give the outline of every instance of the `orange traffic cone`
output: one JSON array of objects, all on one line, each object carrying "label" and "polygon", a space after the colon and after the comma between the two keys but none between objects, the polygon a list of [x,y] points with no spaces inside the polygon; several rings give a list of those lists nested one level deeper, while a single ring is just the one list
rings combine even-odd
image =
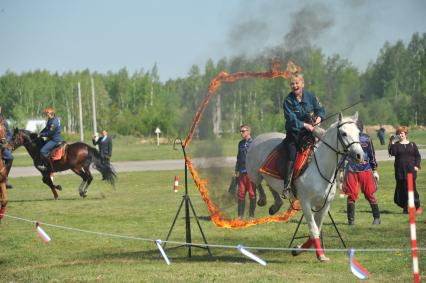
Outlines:
[{"label": "orange traffic cone", "polygon": [[176,176],[174,178],[174,191],[175,193],[178,192],[179,182],[179,178],[180,177]]}]

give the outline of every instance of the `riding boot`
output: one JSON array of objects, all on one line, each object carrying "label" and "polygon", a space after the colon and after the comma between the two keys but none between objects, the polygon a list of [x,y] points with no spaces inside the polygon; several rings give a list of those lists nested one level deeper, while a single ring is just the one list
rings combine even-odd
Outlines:
[{"label": "riding boot", "polygon": [[348,225],[354,225],[355,211],[355,203],[351,202],[350,202],[348,203],[347,204],[347,213],[348,221]]},{"label": "riding boot", "polygon": [[250,199],[249,208],[249,218],[254,218],[254,214],[256,207],[256,198],[252,199]]},{"label": "riding boot", "polygon": [[49,157],[45,157],[42,155],[40,155],[41,165],[36,166],[41,170],[47,172],[52,171],[52,165],[50,159],[49,161]]},{"label": "riding boot", "polygon": [[373,216],[373,220],[372,224],[375,225],[377,225],[381,223],[380,215],[380,211],[378,205],[379,204],[371,204],[372,212]]},{"label": "riding boot", "polygon": [[[13,160],[14,159],[8,159],[4,160],[4,161],[7,172],[7,176],[8,176],[12,166]],[[14,187],[10,184],[6,183],[6,187],[7,189],[11,189]]]},{"label": "riding boot", "polygon": [[238,203],[238,218],[241,219],[243,218],[244,214],[245,204],[245,200],[240,200],[239,198]]},{"label": "riding boot", "polygon": [[285,168],[284,175],[284,183],[283,198],[285,199],[289,198],[290,194],[291,185],[292,173],[293,173],[294,161],[288,161]]}]

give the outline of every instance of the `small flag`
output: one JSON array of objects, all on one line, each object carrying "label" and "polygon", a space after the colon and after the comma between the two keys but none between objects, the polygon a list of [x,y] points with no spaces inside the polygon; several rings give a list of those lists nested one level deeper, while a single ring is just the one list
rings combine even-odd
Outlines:
[{"label": "small flag", "polygon": [[48,243],[51,239],[47,233],[42,229],[38,222],[36,222],[36,227],[35,229],[38,234],[44,242]]},{"label": "small flag", "polygon": [[262,265],[265,266],[266,266],[267,263],[262,259],[245,249],[242,245],[238,245],[237,248],[241,253],[257,262]]},{"label": "small flag", "polygon": [[368,275],[369,275],[368,271],[361,266],[357,263],[355,261],[353,258],[355,253],[354,249],[350,249],[349,251],[350,267],[353,274],[358,278],[364,280],[364,279],[368,279]]},{"label": "small flag", "polygon": [[167,256],[164,250],[161,245],[161,241],[162,243],[161,239],[157,239],[159,240],[155,240],[155,242],[163,257],[167,264],[170,265],[170,261]]},{"label": "small flag", "polygon": [[178,192],[179,181],[179,177],[177,176],[175,176],[174,179],[174,192]]}]

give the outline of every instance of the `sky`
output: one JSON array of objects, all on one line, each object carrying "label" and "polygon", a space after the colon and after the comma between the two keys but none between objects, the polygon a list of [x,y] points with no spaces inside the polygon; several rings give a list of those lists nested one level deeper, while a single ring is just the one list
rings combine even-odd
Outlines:
[{"label": "sky", "polygon": [[408,43],[414,33],[426,33],[426,0],[321,0],[316,1],[262,0],[108,0],[0,0],[0,76],[8,71],[19,73],[37,70],[46,70],[60,73],[87,69],[103,73],[110,71],[115,72],[125,67],[131,74],[137,71],[150,71],[156,63],[161,81],[186,77],[192,65],[199,65],[201,70],[208,59],[218,60],[238,55],[252,56],[261,51],[279,45],[289,49],[296,49],[308,44],[321,48],[326,55],[338,54],[363,71],[370,62],[376,59],[385,42],[395,43],[398,39]]}]

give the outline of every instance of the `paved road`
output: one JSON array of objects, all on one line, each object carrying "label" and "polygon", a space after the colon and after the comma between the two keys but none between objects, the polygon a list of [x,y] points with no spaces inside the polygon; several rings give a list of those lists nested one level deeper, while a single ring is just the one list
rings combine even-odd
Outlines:
[{"label": "paved road", "polygon": [[[117,172],[125,172],[148,171],[157,171],[178,170],[184,168],[184,160],[149,160],[147,161],[137,161],[115,162],[111,163]],[[236,157],[224,157],[222,158],[194,159],[193,162],[197,167],[232,167],[235,165]],[[9,177],[40,176],[40,173],[32,166],[28,167],[12,167]],[[376,151],[376,157],[378,161],[382,161],[393,160],[394,158],[388,156],[387,150]],[[422,156],[426,156],[426,149],[420,149],[420,153]],[[70,174],[73,173],[69,170],[58,174]],[[95,174],[98,171],[93,170]]]}]

